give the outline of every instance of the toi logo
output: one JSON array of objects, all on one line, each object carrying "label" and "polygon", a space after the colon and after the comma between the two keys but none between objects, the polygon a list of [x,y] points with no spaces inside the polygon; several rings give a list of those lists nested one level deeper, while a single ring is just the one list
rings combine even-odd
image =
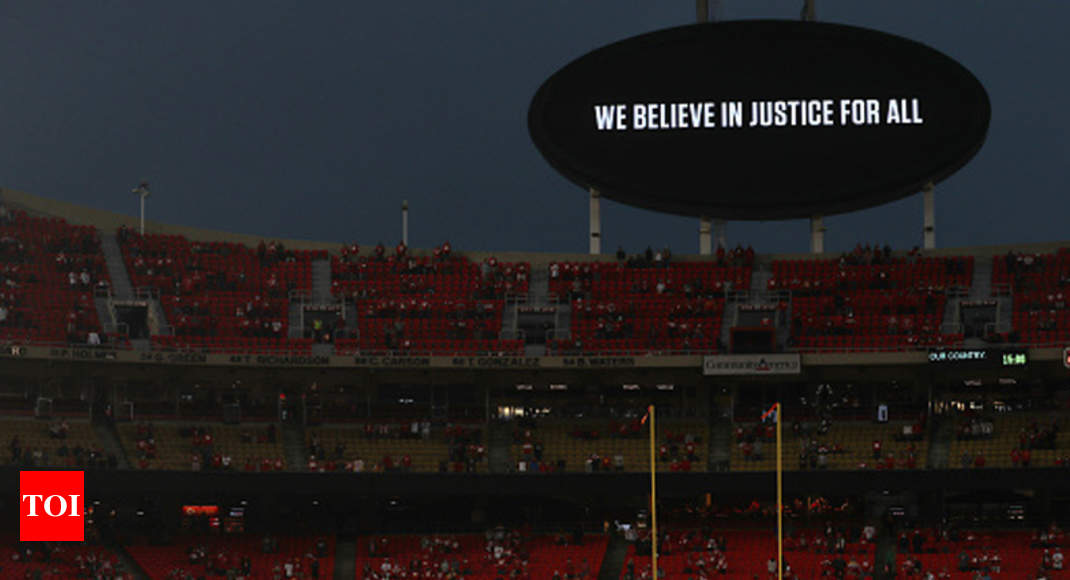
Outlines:
[{"label": "toi logo", "polygon": [[84,471],[20,471],[20,541],[84,541]]}]

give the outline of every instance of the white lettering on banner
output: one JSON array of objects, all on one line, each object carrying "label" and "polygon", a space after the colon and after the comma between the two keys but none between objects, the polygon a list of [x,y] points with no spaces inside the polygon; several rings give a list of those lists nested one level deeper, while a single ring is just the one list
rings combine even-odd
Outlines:
[{"label": "white lettering on banner", "polygon": [[[868,98],[821,99],[798,99],[735,101],[660,102],[594,105],[595,130],[601,132],[688,130],[728,128],[862,127],[900,125],[923,125],[921,98],[913,97],[888,99]],[[631,111],[631,123],[627,116]]]},{"label": "white lettering on banner", "polygon": [[968,361],[980,361],[987,360],[988,356],[988,351],[977,349],[979,350],[966,350],[936,351],[930,352],[928,356],[930,362]]},{"label": "white lettering on banner", "polygon": [[22,496],[22,501],[25,502],[28,498],[30,501],[30,510],[26,517],[39,517],[36,511],[37,505],[37,500],[43,499],[44,496],[39,494],[27,494]]},{"label": "white lettering on banner", "polygon": [[606,106],[595,106],[596,123],[599,130],[609,130],[615,127],[613,123],[614,120],[613,111],[616,107]]},{"label": "white lettering on banner", "polygon": [[[29,512],[26,517],[39,517],[37,510],[39,501],[43,507],[45,514],[50,517],[59,517],[64,516],[75,517],[79,517],[78,502],[78,495],[63,496],[61,495],[51,495],[46,497],[40,494],[26,494],[21,497],[23,502],[29,501]],[[53,509],[53,504],[58,501],[60,508],[57,510]],[[68,511],[68,496],[70,508]]]}]

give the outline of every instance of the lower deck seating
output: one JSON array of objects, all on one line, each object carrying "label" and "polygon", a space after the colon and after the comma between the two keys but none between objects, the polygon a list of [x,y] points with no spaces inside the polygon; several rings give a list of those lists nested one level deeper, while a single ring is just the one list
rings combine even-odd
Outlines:
[{"label": "lower deck seating", "polygon": [[279,471],[285,469],[285,457],[280,429],[273,423],[230,425],[183,422],[123,423],[118,425],[120,440],[132,467],[143,469],[186,470]]},{"label": "lower deck seating", "polygon": [[115,580],[132,580],[136,576],[124,570],[116,554],[104,547],[90,543],[20,543],[13,535],[0,539],[0,576],[11,579],[34,578],[107,578]]},{"label": "lower deck seating", "polygon": [[400,571],[419,570],[414,577],[425,578],[452,577],[443,572],[444,569],[470,580],[495,580],[499,578],[519,578],[542,579],[571,577],[576,580],[592,580],[597,577],[609,540],[603,535],[585,536],[580,543],[567,541],[563,535],[522,537],[518,532],[505,532],[497,537],[493,531],[485,535],[466,534],[462,535],[362,537],[357,540],[356,580],[377,580],[396,577]]},{"label": "lower deck seating", "polygon": [[[240,577],[243,565],[248,565],[249,573],[243,577],[260,579],[281,578],[332,578],[334,569],[334,537],[276,537],[278,549],[266,554],[264,538],[245,535],[233,536],[200,536],[176,541],[173,545],[163,546],[133,545],[127,547],[127,551],[149,575],[154,580],[163,580],[178,577],[185,578],[187,573],[197,578],[212,577]],[[317,543],[322,541],[324,550],[317,549]]]},{"label": "lower deck seating", "polygon": [[1036,578],[1035,574],[1043,572],[1045,578],[1052,580],[1070,579],[1070,562],[1063,561],[1063,569],[1053,569],[1053,558],[1056,553],[1062,554],[1065,543],[1061,533],[1055,538],[1042,543],[1033,533],[1026,531],[990,531],[986,532],[963,532],[958,539],[928,542],[920,552],[906,549],[902,540],[896,559],[897,580],[922,577],[924,573],[932,571],[938,578],[947,578],[953,580],[973,580],[979,571],[988,570],[993,578]]},{"label": "lower deck seating", "polygon": [[[734,530],[717,531],[705,539],[697,530],[669,532],[669,542],[663,542],[659,549],[659,568],[666,578],[769,578],[768,567],[771,559],[775,563],[777,551],[775,530]],[[854,568],[863,571],[872,571],[875,560],[875,544],[856,541],[846,542],[842,554],[811,542],[804,548],[785,540],[785,578],[817,579],[834,570],[836,559],[842,559],[844,569]],[[629,546],[621,578],[637,579],[650,577],[651,561],[648,542]],[[809,531],[801,533],[811,539],[819,537],[819,533]],[[722,551],[714,538],[722,538],[724,543]],[[699,573],[705,569],[705,575]]]}]

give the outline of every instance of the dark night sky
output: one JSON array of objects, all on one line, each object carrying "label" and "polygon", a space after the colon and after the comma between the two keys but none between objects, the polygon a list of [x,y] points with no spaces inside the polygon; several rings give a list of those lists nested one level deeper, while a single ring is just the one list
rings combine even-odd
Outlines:
[{"label": "dark night sky", "polygon": [[[555,173],[532,147],[526,128],[526,108],[536,88],[556,69],[595,47],[640,33],[694,21],[693,0],[567,0],[428,2],[280,1],[148,2],[129,0],[70,2],[35,0],[3,3],[0,12],[0,185],[105,209],[134,214],[137,200],[128,192],[141,178],[151,182],[150,219],[277,237],[394,242],[400,236],[400,200],[410,200],[412,245],[427,246],[449,239],[457,249],[586,251],[587,195]],[[991,93],[993,119],[987,144],[969,166],[938,187],[937,242],[941,246],[1064,240],[1069,126],[1068,70],[1070,3],[927,0],[876,2],[818,0],[818,19],[879,29],[924,42],[964,63]],[[917,196],[872,210],[827,218],[827,249],[842,250],[862,238],[904,248],[921,242],[921,197]],[[678,253],[697,250],[697,221],[604,203],[604,249],[670,244]],[[806,251],[808,242],[806,221],[729,224],[729,243],[750,243],[761,252]],[[802,0],[723,0],[720,18],[797,18]]]}]

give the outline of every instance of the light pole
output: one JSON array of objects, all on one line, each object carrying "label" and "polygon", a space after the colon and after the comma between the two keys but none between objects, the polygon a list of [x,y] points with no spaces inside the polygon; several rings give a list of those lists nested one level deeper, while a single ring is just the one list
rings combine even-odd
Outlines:
[{"label": "light pole", "polygon": [[147,181],[142,181],[138,186],[132,190],[132,193],[139,197],[140,205],[140,218],[139,233],[144,236],[145,230],[145,206],[146,198],[150,196],[149,185]]}]

